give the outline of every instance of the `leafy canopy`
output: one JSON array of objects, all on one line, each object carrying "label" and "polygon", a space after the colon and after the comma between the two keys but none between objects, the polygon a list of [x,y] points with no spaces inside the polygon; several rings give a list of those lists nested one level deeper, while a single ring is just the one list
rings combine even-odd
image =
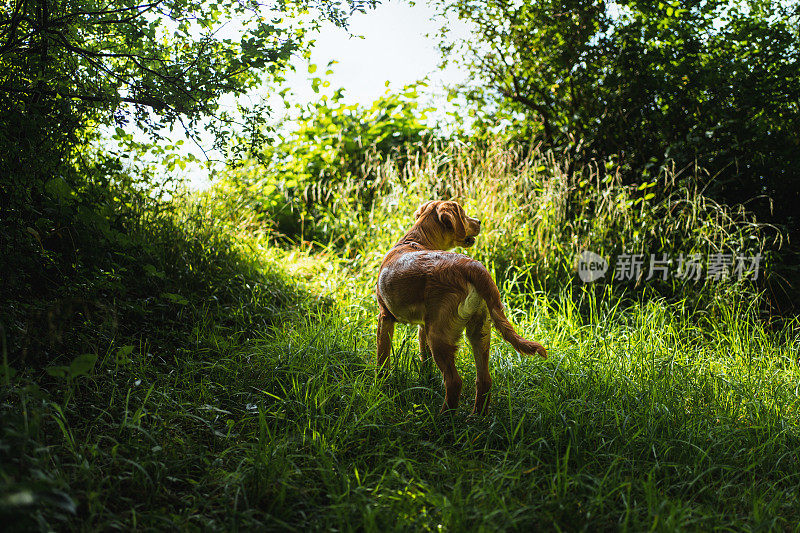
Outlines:
[{"label": "leafy canopy", "polygon": [[[133,183],[139,191],[150,191],[155,183],[164,183],[164,169],[175,163],[172,145],[161,140],[163,128],[181,124],[190,136],[210,130],[221,147],[236,134],[234,120],[247,120],[251,124],[264,120],[263,107],[239,108],[236,115],[223,112],[223,98],[241,96],[263,82],[280,82],[293,54],[304,52],[309,43],[305,35],[325,18],[343,26],[349,13],[373,5],[375,0],[116,0],[0,0],[0,243],[0,254],[10,259],[0,267],[0,278],[13,280],[17,274],[35,272],[31,286],[54,276],[42,270],[57,256],[71,268],[83,254],[99,248],[98,240],[120,241],[125,238],[124,211],[119,206],[134,203],[139,196],[127,194]],[[96,150],[93,141],[111,126],[128,145],[128,153],[116,154],[106,150]],[[164,164],[157,172],[141,172],[140,155],[146,151],[162,156]],[[131,135],[133,124],[150,134],[150,143],[135,142]],[[49,249],[64,249],[51,259]]]},{"label": "leafy canopy", "polygon": [[[637,180],[652,167],[672,160],[679,168],[697,163],[717,176],[708,190],[728,201],[741,202],[763,193],[777,199],[776,219],[796,225],[793,204],[800,200],[800,169],[797,164],[800,123],[800,6],[799,2],[708,0],[586,2],[574,0],[439,0],[439,8],[470,22],[474,31],[468,40],[451,40],[446,34],[441,43],[446,59],[462,63],[472,74],[470,83],[460,88],[477,109],[477,126],[487,131],[497,124],[511,124],[507,131],[519,140],[541,142],[577,165],[595,159],[618,157],[629,180]],[[768,205],[764,202],[752,206],[768,216]]]},{"label": "leafy canopy", "polygon": [[[280,77],[291,55],[302,48],[305,30],[319,25],[319,19],[307,18],[305,25],[289,24],[285,17],[296,17],[315,7],[336,24],[345,25],[345,14],[339,1],[309,0],[300,2],[241,0],[214,0],[201,2],[186,0],[119,1],[110,3],[102,0],[6,0],[0,24],[0,55],[3,89],[22,100],[36,96],[71,100],[92,105],[97,111],[114,112],[124,103],[132,104],[138,125],[151,129],[182,116],[192,121],[219,110],[219,97],[225,94],[241,94],[261,82],[264,76]],[[368,1],[354,0],[349,3],[351,9],[363,10]]]},{"label": "leafy canopy", "polygon": [[[85,149],[105,126],[116,126],[117,137],[130,136],[132,122],[159,142],[163,128],[180,123],[190,137],[206,130],[214,135],[218,146],[225,146],[234,135],[235,121],[255,124],[265,119],[264,107],[258,104],[229,113],[220,105],[224,98],[235,98],[268,81],[280,82],[292,55],[305,50],[307,31],[316,27],[326,18],[343,27],[348,13],[374,5],[375,0],[119,0],[0,0],[0,177],[0,192],[10,200],[11,210],[50,210],[55,195],[57,203],[85,184],[96,156]],[[313,17],[310,10],[323,16]]]}]

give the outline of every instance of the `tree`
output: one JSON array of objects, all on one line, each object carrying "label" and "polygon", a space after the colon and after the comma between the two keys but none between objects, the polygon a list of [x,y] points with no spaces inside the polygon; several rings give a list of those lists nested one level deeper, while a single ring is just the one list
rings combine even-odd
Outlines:
[{"label": "tree", "polygon": [[[800,45],[797,2],[706,0],[587,2],[573,0],[441,0],[440,8],[472,23],[474,36],[468,41],[442,41],[445,57],[461,58],[477,82],[460,88],[479,110],[477,126],[484,129],[506,120],[516,139],[541,141],[576,164],[614,156],[622,163],[627,180],[634,181],[670,160],[680,167],[696,163],[710,171],[709,193],[735,204],[763,196],[749,205],[763,218],[783,223],[797,231],[799,222],[794,206],[800,199],[800,167],[798,163],[800,120]],[[765,195],[776,200],[774,218]]]},{"label": "tree", "polygon": [[335,24],[345,25],[346,8],[362,11],[375,0],[317,0],[259,2],[255,0],[119,0],[2,0],[0,18],[0,171],[4,196],[22,196],[21,201],[32,201],[31,193],[42,193],[45,181],[64,172],[64,163],[78,146],[82,146],[100,124],[124,126],[131,121],[157,139],[163,127],[180,122],[190,134],[207,125],[203,120],[211,117],[224,120],[210,125],[221,140],[230,132],[226,125],[232,116],[220,112],[220,98],[224,95],[241,95],[266,79],[280,80],[291,56],[304,47],[304,32],[319,23],[309,16],[305,26],[288,24],[284,17],[304,14],[314,7]]}]

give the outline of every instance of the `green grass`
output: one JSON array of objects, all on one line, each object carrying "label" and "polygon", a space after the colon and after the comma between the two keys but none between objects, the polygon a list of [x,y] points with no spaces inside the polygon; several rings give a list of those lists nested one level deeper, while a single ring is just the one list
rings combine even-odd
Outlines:
[{"label": "green grass", "polygon": [[[382,250],[406,223],[413,198],[392,210],[388,201],[352,219],[341,244],[276,248],[266,235],[212,201],[161,215],[147,209],[130,214],[125,243],[99,241],[96,261],[83,263],[58,286],[9,302],[1,334],[4,363],[0,384],[0,518],[13,529],[392,530],[796,530],[800,519],[800,372],[797,365],[800,331],[796,319],[774,328],[764,322],[759,299],[730,285],[702,289],[726,294],[706,305],[691,292],[663,297],[564,284],[559,291],[543,292],[518,256],[500,282],[519,332],[548,345],[550,359],[522,358],[496,337],[492,346],[493,403],[488,417],[469,417],[475,374],[469,347],[461,348],[457,365],[465,381],[460,409],[452,416],[437,415],[444,394],[439,373],[418,361],[415,329],[397,327],[392,370],[384,381],[375,380],[375,303],[370,294]],[[487,221],[490,247],[474,251],[484,258],[502,256],[503,242],[518,226],[500,215]]]},{"label": "green grass", "polygon": [[499,342],[493,351],[494,401],[491,414],[483,419],[467,418],[474,370],[466,349],[458,363],[467,383],[461,409],[453,418],[436,415],[442,400],[440,377],[430,368],[421,368],[409,338],[398,339],[395,370],[385,382],[375,383],[370,327],[332,314],[298,328],[291,325],[247,341],[222,342],[210,327],[200,337],[216,345],[187,351],[182,358],[167,362],[138,346],[121,366],[112,351],[101,360],[92,375],[75,379],[63,400],[28,387],[7,389],[4,406],[23,405],[23,413],[2,413],[19,434],[4,439],[40,479],[32,480],[31,490],[66,495],[77,505],[76,515],[60,513],[53,502],[39,494],[38,516],[51,522],[62,517],[74,527],[101,529],[116,527],[265,527],[304,529],[444,529],[548,528],[551,523],[567,529],[627,528],[640,529],[793,528],[800,519],[797,372],[790,357],[798,339],[775,339],[751,322],[733,323],[705,332],[677,317],[673,308],[652,304],[623,311],[602,311],[593,325],[570,321],[556,303],[536,328],[523,328],[534,337],[547,339],[553,355],[546,361],[520,358]]}]

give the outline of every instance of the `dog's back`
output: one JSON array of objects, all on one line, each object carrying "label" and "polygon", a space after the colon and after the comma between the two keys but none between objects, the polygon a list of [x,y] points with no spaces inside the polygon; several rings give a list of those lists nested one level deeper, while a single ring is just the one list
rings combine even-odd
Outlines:
[{"label": "dog's back", "polygon": [[456,202],[428,202],[417,211],[415,223],[409,231],[387,254],[382,263],[376,286],[376,296],[380,310],[378,330],[378,370],[381,374],[388,367],[394,324],[399,322],[419,325],[420,353],[424,361],[430,353],[445,377],[446,395],[443,411],[455,408],[461,388],[461,380],[455,368],[454,359],[459,337],[465,329],[475,355],[477,374],[475,412],[482,412],[488,406],[491,381],[488,370],[490,322],[516,350],[525,354],[539,354],[546,358],[546,349],[540,344],[523,338],[516,333],[504,313],[499,291],[486,268],[479,262],[464,255],[445,250],[457,246],[471,247],[480,231],[480,221],[467,216]]}]

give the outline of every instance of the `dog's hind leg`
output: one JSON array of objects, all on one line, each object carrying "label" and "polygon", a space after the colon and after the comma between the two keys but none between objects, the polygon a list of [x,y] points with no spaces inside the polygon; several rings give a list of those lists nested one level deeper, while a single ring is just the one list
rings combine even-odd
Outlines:
[{"label": "dog's hind leg", "polygon": [[427,334],[426,329],[424,325],[420,325],[418,329],[418,334],[420,353],[420,359],[422,363],[427,363],[431,355],[431,351],[427,341]]},{"label": "dog's hind leg", "polygon": [[435,362],[443,375],[445,388],[445,400],[440,411],[442,413],[455,410],[458,404],[462,387],[462,379],[458,373],[455,364],[455,355],[457,348],[456,344],[445,337],[429,333],[427,340]]},{"label": "dog's hind leg", "polygon": [[390,358],[392,343],[392,339],[394,331],[394,326],[396,321],[394,317],[382,311],[379,315],[377,337],[377,366],[376,371],[379,377],[383,377],[389,369],[391,363]]},{"label": "dog's hind leg", "polygon": [[491,323],[486,305],[481,305],[469,319],[466,326],[466,334],[472,348],[476,366],[476,393],[473,414],[487,414],[491,398],[490,392],[492,381],[489,371],[489,364],[491,329]]}]

